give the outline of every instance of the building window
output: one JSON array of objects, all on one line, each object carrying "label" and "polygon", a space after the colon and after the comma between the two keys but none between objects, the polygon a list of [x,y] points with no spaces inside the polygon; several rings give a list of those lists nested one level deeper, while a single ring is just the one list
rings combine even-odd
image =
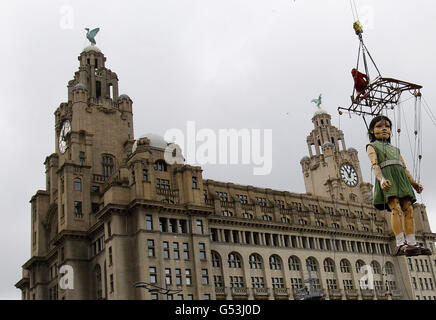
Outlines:
[{"label": "building window", "polygon": [[152,293],[151,296],[151,300],[158,300],[158,294],[154,293]]},{"label": "building window", "polygon": [[273,270],[281,270],[281,262],[279,257],[275,255],[272,255],[269,260],[270,264],[270,269]]},{"label": "building window", "polygon": [[193,285],[192,284],[192,280],[191,282],[192,278],[191,269],[186,269],[185,272],[186,285],[189,286]]},{"label": "building window", "polygon": [[237,195],[237,197],[239,197],[241,205],[242,204],[248,204],[248,199],[247,195]]},{"label": "building window", "polygon": [[114,292],[114,283],[113,274],[111,274],[110,277],[110,291],[111,293]]},{"label": "building window", "polygon": [[150,257],[154,257],[155,255],[155,245],[154,240],[150,239],[146,242],[148,242],[148,256]]},{"label": "building window", "polygon": [[232,217],[233,215],[233,213],[232,212],[227,210],[223,210],[222,213],[223,216],[227,216]]},{"label": "building window", "polygon": [[308,224],[306,220],[304,219],[299,219],[298,221],[300,225],[307,225]]},{"label": "building window", "polygon": [[337,284],[337,283],[336,279],[326,279],[327,287],[327,288],[331,290],[331,289],[336,290],[334,289],[338,289]]},{"label": "building window", "polygon": [[300,262],[298,258],[294,256],[293,256],[289,258],[288,262],[289,266],[289,270],[294,271],[300,271]]},{"label": "building window", "polygon": [[393,275],[393,267],[391,263],[386,263],[385,268],[386,273],[392,275]]},{"label": "building window", "polygon": [[164,259],[170,259],[169,248],[169,242],[164,241],[163,244],[163,249]]},{"label": "building window", "polygon": [[283,278],[275,277],[273,277],[271,278],[272,282],[272,287],[275,288],[284,288],[284,283]]},{"label": "building window", "polygon": [[82,202],[80,201],[74,201],[74,210],[76,217],[80,218],[83,217],[82,208]]},{"label": "building window", "polygon": [[197,177],[192,177],[192,188],[194,189],[198,189],[198,184]]},{"label": "building window", "polygon": [[146,215],[146,229],[148,230],[152,230],[153,228],[152,216],[150,215]]},{"label": "building window", "polygon": [[212,266],[217,268],[221,267],[221,262],[220,258],[216,252],[213,252],[211,253],[212,257]]},{"label": "building window", "polygon": [[244,281],[242,276],[230,276],[230,287],[233,288],[243,288],[244,286]]},{"label": "building window", "polygon": [[182,284],[182,282],[181,269],[175,269],[176,283],[177,286],[181,286]]},{"label": "building window", "polygon": [[336,229],[340,228],[339,227],[339,224],[337,223],[332,223],[332,227]]},{"label": "building window", "polygon": [[84,166],[85,158],[85,152],[81,151],[79,153],[79,160],[82,166],[83,164]]},{"label": "building window", "polygon": [[156,188],[160,189],[164,189],[169,190],[170,188],[170,184],[169,180],[164,179],[156,178]]},{"label": "building window", "polygon": [[143,181],[146,182],[148,181],[148,169],[143,169]]},{"label": "building window", "polygon": [[244,214],[243,212],[243,217],[246,219],[254,219],[254,218],[253,214],[245,212]]},{"label": "building window", "polygon": [[179,244],[176,242],[174,242],[173,245],[173,255],[175,260],[179,260],[180,259],[179,248]]},{"label": "building window", "polygon": [[334,272],[335,270],[334,266],[334,262],[332,260],[328,259],[324,260],[324,271],[327,272]]},{"label": "building window", "polygon": [[167,165],[165,161],[163,160],[157,160],[154,164],[154,169],[158,171],[167,171]]},{"label": "building window", "polygon": [[92,213],[97,213],[99,210],[99,204],[97,203],[93,203],[95,202],[91,203],[91,207]]},{"label": "building window", "polygon": [[257,203],[258,201],[259,206],[264,207],[268,206],[267,205],[267,201],[266,198],[264,198],[256,197]]},{"label": "building window", "polygon": [[291,278],[290,285],[292,289],[298,289],[303,287],[303,282],[301,278]]},{"label": "building window", "polygon": [[264,221],[272,221],[272,217],[268,215],[263,215],[262,218]]},{"label": "building window", "polygon": [[344,289],[347,290],[353,290],[354,288],[354,286],[352,280],[343,280]]},{"label": "building window", "polygon": [[214,279],[214,286],[217,287],[224,287],[223,279],[222,276],[216,276],[215,274]]},{"label": "building window", "polygon": [[200,259],[201,260],[206,260],[206,253],[205,244],[203,243],[199,243]]},{"label": "building window", "polygon": [[114,170],[114,159],[112,156],[108,155],[103,155],[102,158],[102,166],[103,176],[106,178],[108,178],[113,174]]},{"label": "building window", "polygon": [[262,269],[262,258],[257,254],[251,254],[249,258],[249,264],[251,269]]},{"label": "building window", "polygon": [[209,284],[208,271],[207,269],[203,269],[201,270],[202,278],[202,283],[203,285],[207,285]]},{"label": "building window", "polygon": [[310,267],[310,270],[315,272],[318,271],[317,264],[315,260],[316,259],[310,258],[309,257],[306,261],[307,266]]},{"label": "building window", "polygon": [[265,286],[264,282],[264,278],[262,277],[251,277],[252,287],[255,288],[264,288]]},{"label": "building window", "polygon": [[189,244],[187,243],[183,243],[183,248],[184,260],[189,260]]},{"label": "building window", "polygon": [[193,295],[192,294],[188,294],[187,296],[187,300],[193,300]]},{"label": "building window", "polygon": [[350,265],[348,261],[346,260],[341,260],[340,264],[340,268],[342,273],[350,273],[351,271]]},{"label": "building window", "polygon": [[157,283],[157,276],[156,267],[149,267],[150,283],[152,284]]},{"label": "building window", "polygon": [[112,247],[110,247],[108,248],[109,254],[109,266],[111,266],[113,262],[112,255]]},{"label": "building window", "polygon": [[171,269],[169,268],[165,268],[165,283],[166,285],[170,285],[172,284]]},{"label": "building window", "polygon": [[197,234],[203,234],[203,225],[202,220],[196,220],[197,230]]},{"label": "building window", "polygon": [[220,192],[216,191],[216,193],[217,197],[221,200],[220,201],[228,202],[228,194],[225,192]]},{"label": "building window", "polygon": [[231,268],[241,268],[241,259],[239,255],[235,253],[230,253],[228,256],[228,266]]},{"label": "building window", "polygon": [[82,189],[82,182],[80,178],[74,178],[74,190],[77,191],[81,191]]}]

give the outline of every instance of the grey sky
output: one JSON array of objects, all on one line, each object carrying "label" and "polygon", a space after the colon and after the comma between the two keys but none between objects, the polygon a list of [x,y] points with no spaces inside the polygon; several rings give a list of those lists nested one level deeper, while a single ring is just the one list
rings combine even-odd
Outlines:
[{"label": "grey sky", "polygon": [[[101,27],[96,42],[107,58],[106,66],[119,75],[120,93],[127,93],[133,100],[135,138],[148,131],[163,135],[169,127],[185,130],[188,119],[196,121],[197,128],[273,129],[273,170],[269,176],[252,176],[252,166],[203,165],[203,177],[213,179],[295,192],[305,192],[299,160],[307,154],[306,137],[313,127],[311,120],[315,107],[309,101],[323,92],[323,106],[332,116],[333,124],[339,126],[336,107],[349,105],[352,86],[351,69],[356,63],[358,43],[352,27],[353,20],[348,0],[243,0],[68,1],[40,1],[0,1],[0,25],[2,32],[2,49],[0,53],[2,100],[0,123],[2,183],[0,187],[2,223],[0,227],[0,255],[3,259],[0,277],[0,299],[20,299],[20,291],[12,287],[21,277],[21,265],[30,258],[30,218],[29,201],[34,192],[45,187],[44,158],[55,150],[54,111],[67,97],[66,85],[78,67],[77,57],[87,44],[84,27]],[[436,29],[435,4],[432,0],[409,1],[401,0],[365,1],[358,2],[367,46],[377,63],[383,76],[396,78],[424,85],[423,96],[430,105],[436,102],[435,73],[436,46],[433,33]],[[436,230],[435,208],[436,172],[432,166],[436,157],[433,139],[436,129],[423,110],[424,141],[421,180],[425,188],[421,200],[426,204],[432,227]],[[365,181],[370,181],[370,170],[364,147],[367,142],[364,123],[360,118],[343,115],[339,125],[344,132],[347,146],[358,149]],[[411,166],[410,150],[404,126],[400,147],[406,162]],[[73,9],[73,29],[60,28],[66,12],[61,8]],[[411,129],[413,116],[412,105],[407,103],[405,112]]]}]

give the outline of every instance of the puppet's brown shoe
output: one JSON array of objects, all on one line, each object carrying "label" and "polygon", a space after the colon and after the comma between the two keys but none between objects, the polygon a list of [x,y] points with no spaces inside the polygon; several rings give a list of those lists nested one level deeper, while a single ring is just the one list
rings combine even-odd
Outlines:
[{"label": "puppet's brown shoe", "polygon": [[417,246],[420,250],[420,255],[432,255],[432,253],[430,249],[422,246],[421,245],[417,245]]},{"label": "puppet's brown shoe", "polygon": [[407,244],[402,244],[404,245],[397,246],[394,251],[394,256],[399,256],[406,255]]},{"label": "puppet's brown shoe", "polygon": [[407,257],[408,256],[417,256],[421,254],[421,250],[419,246],[415,245],[406,245],[406,249],[405,247],[404,251]]}]

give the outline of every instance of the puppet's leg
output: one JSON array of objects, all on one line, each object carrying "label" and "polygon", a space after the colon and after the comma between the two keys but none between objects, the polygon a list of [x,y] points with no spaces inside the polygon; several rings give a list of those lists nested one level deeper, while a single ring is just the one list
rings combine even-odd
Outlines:
[{"label": "puppet's leg", "polygon": [[404,226],[406,241],[409,246],[414,246],[420,248],[420,254],[427,255],[432,255],[431,251],[427,248],[421,246],[416,243],[415,232],[415,226],[413,214],[414,212],[411,203],[410,199],[404,198],[400,200],[402,210],[403,210],[404,214]]},{"label": "puppet's leg", "polygon": [[392,228],[396,238],[396,244],[397,248],[400,247],[406,243],[402,225],[401,218],[402,212],[400,203],[398,198],[396,197],[391,197],[390,199],[389,197],[388,205],[391,211],[391,220]]}]

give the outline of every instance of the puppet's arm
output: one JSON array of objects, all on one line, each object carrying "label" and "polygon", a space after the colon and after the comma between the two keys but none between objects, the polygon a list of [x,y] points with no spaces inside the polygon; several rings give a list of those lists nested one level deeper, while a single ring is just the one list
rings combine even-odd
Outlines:
[{"label": "puppet's arm", "polygon": [[423,189],[422,185],[418,183],[414,180],[412,176],[408,170],[405,164],[404,160],[401,155],[401,159],[402,165],[409,180],[414,189],[418,192],[416,193],[421,193]]},{"label": "puppet's arm", "polygon": [[370,145],[367,148],[367,153],[371,163],[372,169],[378,181],[379,179],[381,186],[383,190],[387,191],[389,190],[391,186],[391,182],[390,181],[385,179],[383,175],[380,167],[378,161],[377,154],[374,148]]}]

